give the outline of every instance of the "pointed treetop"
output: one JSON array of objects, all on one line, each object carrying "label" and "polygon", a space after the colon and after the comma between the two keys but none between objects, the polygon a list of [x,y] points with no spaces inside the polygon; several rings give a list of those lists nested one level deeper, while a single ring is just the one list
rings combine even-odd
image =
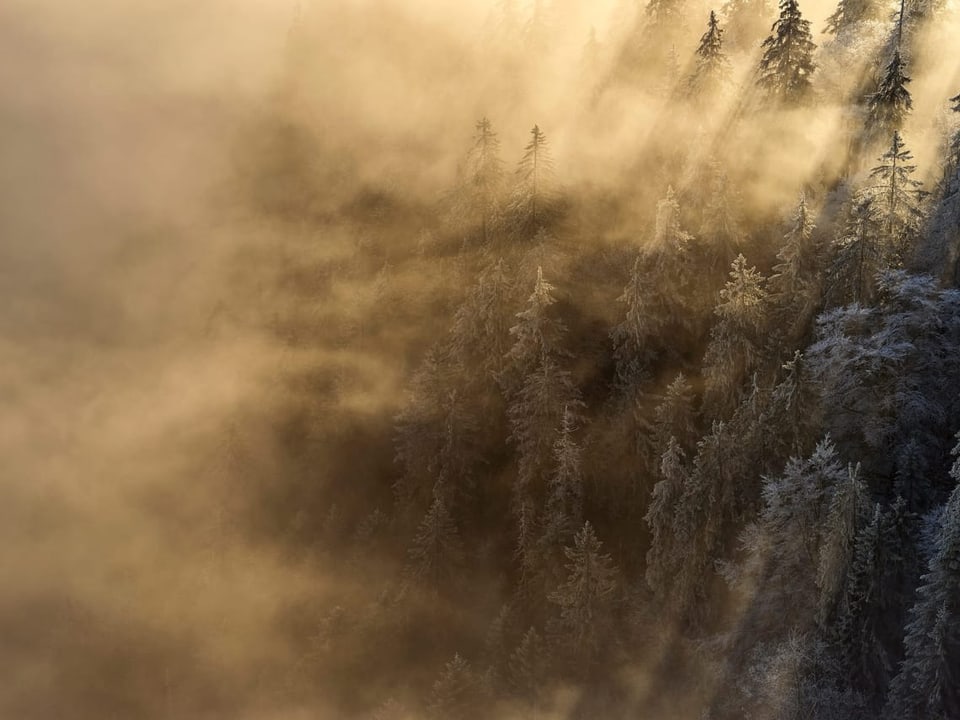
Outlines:
[{"label": "pointed treetop", "polygon": [[869,129],[877,135],[884,135],[901,128],[906,117],[912,109],[912,97],[906,86],[912,80],[904,73],[905,63],[898,47],[886,67],[876,92],[868,97],[868,113],[867,124]]},{"label": "pointed treetop", "polygon": [[812,57],[817,45],[811,40],[810,21],[803,19],[797,0],[780,0],[780,17],[772,26],[772,33],[763,43],[764,53],[760,63],[757,80],[758,85],[765,90],[769,98],[796,104],[804,99],[811,89],[811,76],[817,67]]}]

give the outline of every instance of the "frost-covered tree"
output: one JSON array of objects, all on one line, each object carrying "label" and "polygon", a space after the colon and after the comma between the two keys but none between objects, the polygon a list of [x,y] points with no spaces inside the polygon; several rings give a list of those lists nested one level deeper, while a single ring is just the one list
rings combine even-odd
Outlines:
[{"label": "frost-covered tree", "polygon": [[784,237],[784,242],[777,254],[777,262],[773,268],[773,273],[767,282],[770,300],[773,307],[771,320],[773,327],[777,329],[782,340],[794,346],[802,337],[809,325],[816,307],[818,292],[818,279],[821,266],[821,253],[814,236],[815,225],[805,197],[802,195],[792,218],[790,228]]},{"label": "frost-covered tree", "polygon": [[585,671],[595,662],[611,641],[618,584],[618,572],[609,555],[602,553],[602,546],[590,523],[586,522],[574,539],[574,545],[565,549],[567,576],[565,581],[548,599],[557,606],[558,615],[552,627],[552,633],[560,645],[574,652],[579,666]]},{"label": "frost-covered tree", "polygon": [[866,127],[873,137],[885,138],[902,129],[904,121],[912,108],[912,97],[906,86],[911,80],[904,72],[905,64],[898,46],[894,52],[881,77],[876,91],[868,97]]},{"label": "frost-covered tree", "polygon": [[501,378],[508,395],[536,368],[543,358],[558,358],[567,356],[561,345],[566,328],[562,320],[556,317],[550,309],[556,302],[553,292],[556,288],[543,277],[542,267],[538,267],[536,280],[533,291],[528,299],[526,309],[516,314],[517,322],[508,330],[513,339],[513,344],[505,355],[505,366]]},{"label": "frost-covered tree", "polygon": [[451,349],[461,366],[467,370],[467,380],[481,385],[499,377],[504,368],[505,358],[509,348],[511,322],[513,318],[509,309],[516,293],[515,283],[505,261],[501,258],[482,270],[476,284],[469,291],[467,297],[455,314],[450,343]]},{"label": "frost-covered tree", "polygon": [[625,306],[625,317],[613,329],[610,334],[614,349],[618,384],[625,388],[634,386],[643,378],[648,365],[654,354],[651,345],[659,330],[662,322],[656,302],[656,289],[651,278],[647,277],[648,271],[642,257],[638,257],[634,263],[627,286],[617,300]]},{"label": "frost-covered tree", "polygon": [[530,133],[530,140],[526,146],[516,172],[516,182],[510,202],[510,222],[514,235],[522,240],[531,240],[541,227],[549,226],[555,215],[555,193],[553,179],[553,162],[547,139],[540,127],[535,124]]},{"label": "frost-covered tree", "polygon": [[437,490],[432,504],[421,523],[408,552],[411,573],[415,578],[436,591],[443,589],[456,581],[464,560],[464,554],[456,524],[448,512],[441,492]]},{"label": "frost-covered tree", "polygon": [[890,246],[901,259],[905,258],[919,234],[922,217],[921,202],[925,194],[920,189],[922,182],[912,178],[917,166],[911,164],[913,157],[899,133],[894,131],[890,147],[880,158],[881,164],[872,169],[870,175],[875,184],[867,191],[872,200],[871,207],[882,227]]},{"label": "frost-covered tree", "polygon": [[683,494],[687,476],[684,452],[677,440],[671,437],[662,457],[659,480],[654,487],[648,509],[644,519],[651,533],[650,548],[647,553],[646,578],[647,584],[658,598],[662,601],[670,596],[674,572],[678,568],[683,539],[677,531],[677,506]]},{"label": "frost-covered tree", "polygon": [[569,407],[564,409],[559,435],[554,445],[555,468],[548,482],[548,495],[545,509],[544,528],[544,539],[548,544],[561,546],[567,542],[582,525],[582,512],[583,496],[581,462],[582,451],[575,438],[577,418],[573,408]]},{"label": "frost-covered tree", "polygon": [[519,472],[516,488],[517,493],[536,492],[534,485],[542,484],[550,473],[554,458],[553,449],[565,414],[580,405],[579,394],[568,371],[562,369],[553,357],[543,356],[535,369],[527,375],[519,391],[509,405],[508,412],[511,428],[511,438],[517,448],[519,456]]},{"label": "frost-covered tree", "polygon": [[812,39],[809,21],[802,17],[797,0],[780,0],[780,16],[773,26],[772,33],[762,44],[764,50],[759,67],[757,82],[769,99],[789,104],[796,104],[806,99],[811,91],[811,76],[817,68],[813,58],[816,46]]},{"label": "frost-covered tree", "polygon": [[714,417],[721,416],[733,410],[741,397],[743,384],[759,359],[765,322],[766,292],[764,280],[754,267],[749,267],[742,253],[732,263],[728,282],[720,294],[720,301],[714,311],[717,319],[711,332],[711,338],[704,359],[704,372],[706,379],[704,402]]},{"label": "frost-covered tree", "polygon": [[430,718],[434,720],[472,720],[483,715],[484,693],[481,681],[467,661],[460,654],[455,654],[453,659],[447,663],[432,688],[427,709]]},{"label": "frost-covered tree", "polygon": [[538,712],[543,699],[550,666],[550,658],[548,649],[543,639],[534,627],[530,627],[524,635],[519,644],[511,655],[508,664],[510,685],[518,696],[530,705],[534,713]]},{"label": "frost-covered tree", "polygon": [[[960,715],[960,599],[960,484],[953,491],[942,513],[932,555],[917,592],[906,630],[905,657],[892,684],[884,715],[888,719],[910,717],[951,718]],[[960,483],[960,461],[953,466],[951,474],[955,482]]]},{"label": "frost-covered tree", "polygon": [[877,307],[865,308],[855,305],[828,312],[818,320],[818,340],[807,350],[808,366],[820,391],[827,428],[840,449],[849,457],[862,457],[867,474],[889,498],[896,479],[896,471],[911,440],[919,440],[910,453],[920,452],[930,468],[942,467],[949,450],[944,441],[954,430],[951,419],[960,410],[957,397],[942,390],[960,382],[960,322],[956,314],[960,308],[960,293],[939,288],[933,278],[897,271],[881,275]]},{"label": "frost-covered tree", "polygon": [[667,388],[655,411],[655,430],[658,452],[663,453],[667,449],[670,439],[674,438],[680,447],[686,452],[692,451],[696,438],[696,413],[694,391],[686,377],[681,372]]},{"label": "frost-covered tree", "polygon": [[717,93],[729,82],[732,69],[723,47],[723,31],[720,27],[715,11],[710,11],[707,30],[701,38],[695,54],[695,66],[687,81],[687,94],[696,101],[709,105],[715,98]]},{"label": "frost-covered tree", "polygon": [[847,581],[848,572],[853,556],[855,539],[869,508],[867,490],[860,478],[860,465],[847,467],[846,480],[835,488],[825,520],[817,564],[816,585],[818,594],[817,623],[824,628],[835,615],[837,605]]},{"label": "frost-covered tree", "polygon": [[474,144],[468,159],[468,171],[467,180],[470,191],[470,211],[472,220],[479,223],[482,242],[486,245],[490,243],[499,212],[499,204],[503,187],[503,163],[500,157],[500,142],[489,120],[484,116],[476,125]]},{"label": "frost-covered tree", "polygon": [[402,472],[393,487],[400,514],[419,513],[431,502],[431,493],[438,479],[442,481],[451,512],[460,495],[469,489],[472,475],[471,464],[476,458],[473,442],[475,426],[468,406],[455,384],[458,367],[445,348],[434,347],[427,354],[414,376],[406,404],[396,418],[396,461]]}]

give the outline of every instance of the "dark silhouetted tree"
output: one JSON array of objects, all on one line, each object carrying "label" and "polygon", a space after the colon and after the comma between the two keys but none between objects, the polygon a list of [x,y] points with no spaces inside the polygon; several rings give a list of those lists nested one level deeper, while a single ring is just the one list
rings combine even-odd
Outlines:
[{"label": "dark silhouetted tree", "polygon": [[796,104],[806,99],[812,90],[811,77],[816,68],[813,56],[816,46],[813,42],[810,30],[810,22],[802,17],[797,0],[780,0],[780,17],[773,26],[772,33],[762,44],[764,51],[760,62],[757,83],[765,92],[768,98],[788,104]]}]

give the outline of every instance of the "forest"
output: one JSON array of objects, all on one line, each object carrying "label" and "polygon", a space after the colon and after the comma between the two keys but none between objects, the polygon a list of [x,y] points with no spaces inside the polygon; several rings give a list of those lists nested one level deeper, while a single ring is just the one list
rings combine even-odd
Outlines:
[{"label": "forest", "polygon": [[[0,439],[7,510],[2,510],[0,716],[24,718],[482,720],[634,718],[656,720],[960,720],[960,8],[951,0],[673,0],[439,2],[326,2],[136,11],[102,0],[76,30],[40,30],[63,9],[13,1],[0,64],[35,63],[33,81],[0,70],[0,97],[12,146],[0,182],[10,213],[0,224],[3,287]],[[72,73],[68,55],[96,45]]]}]

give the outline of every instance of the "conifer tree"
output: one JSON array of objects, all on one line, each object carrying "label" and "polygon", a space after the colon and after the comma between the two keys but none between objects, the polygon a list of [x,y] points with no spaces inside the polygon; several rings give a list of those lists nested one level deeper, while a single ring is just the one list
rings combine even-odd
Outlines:
[{"label": "conifer tree", "polygon": [[723,48],[723,31],[720,27],[715,11],[710,11],[707,30],[701,38],[696,52],[695,67],[687,82],[687,94],[696,101],[707,104],[714,100],[717,92],[729,81],[732,69]]},{"label": "conifer tree", "polygon": [[509,395],[510,388],[516,388],[529,373],[533,371],[544,357],[559,358],[567,355],[560,345],[567,328],[560,319],[553,317],[550,308],[557,302],[553,295],[554,286],[544,279],[542,269],[538,266],[537,277],[533,291],[529,297],[526,309],[516,314],[517,322],[508,330],[515,340],[505,357],[505,374],[502,378]]},{"label": "conifer tree", "polygon": [[456,525],[446,508],[441,491],[437,489],[432,503],[418,530],[408,554],[411,562],[411,570],[414,577],[437,592],[456,580],[464,559],[463,550]]},{"label": "conifer tree", "polygon": [[764,52],[760,62],[757,83],[770,99],[791,105],[801,102],[808,97],[811,89],[811,76],[817,68],[812,56],[817,46],[813,43],[810,28],[810,22],[802,17],[797,0],[780,0],[780,17],[773,26],[772,33],[763,43]]},{"label": "conifer tree", "polygon": [[711,339],[704,358],[705,373],[707,385],[703,401],[716,417],[732,411],[739,401],[743,384],[759,359],[765,319],[766,291],[763,278],[754,267],[748,267],[742,253],[732,262],[729,281],[720,293],[720,302],[715,309],[717,320],[711,332]]},{"label": "conifer tree", "polygon": [[777,254],[777,262],[773,268],[773,274],[768,281],[770,299],[773,305],[773,325],[779,328],[786,342],[795,343],[812,317],[816,300],[816,286],[820,262],[819,252],[813,237],[815,226],[805,196],[801,195],[800,201],[792,219],[790,229],[784,237],[784,242]]},{"label": "conifer tree", "polygon": [[880,80],[877,90],[868,97],[866,127],[873,137],[887,138],[893,133],[902,129],[903,123],[912,108],[912,97],[906,86],[912,80],[904,74],[905,65],[899,47],[897,47]]},{"label": "conifer tree", "polygon": [[663,454],[660,470],[660,479],[654,487],[650,503],[644,519],[651,534],[650,548],[647,553],[646,582],[655,595],[662,601],[670,596],[675,573],[678,567],[684,540],[677,531],[677,507],[683,495],[687,474],[684,452],[676,438],[671,437]]},{"label": "conifer tree", "polygon": [[435,720],[471,720],[482,715],[481,708],[483,700],[483,691],[481,683],[468,662],[460,654],[455,654],[453,659],[447,663],[432,689],[428,706],[429,717]]},{"label": "conifer tree", "polygon": [[819,596],[817,614],[818,624],[824,628],[834,616],[841,594],[847,582],[848,571],[852,560],[856,536],[868,510],[867,490],[860,478],[860,466],[848,466],[847,480],[837,487],[831,500],[823,532],[817,567],[816,584]]},{"label": "conifer tree", "polygon": [[881,164],[871,170],[870,177],[877,182],[869,191],[872,201],[872,208],[882,226],[887,242],[899,260],[905,259],[919,232],[922,217],[921,202],[924,195],[920,189],[922,182],[911,178],[917,167],[909,163],[914,158],[905,145],[899,132],[894,132],[890,148],[880,158]]},{"label": "conifer tree", "polygon": [[468,159],[468,181],[471,192],[471,215],[479,220],[481,239],[484,245],[489,245],[497,218],[498,207],[503,181],[503,163],[500,157],[500,142],[488,119],[484,117],[477,122],[473,148]]},{"label": "conifer tree", "polygon": [[516,693],[531,706],[534,713],[538,713],[542,700],[549,667],[550,659],[546,645],[543,639],[534,627],[530,627],[510,657],[508,666],[510,683]]},{"label": "conifer tree", "polygon": [[[960,680],[957,669],[960,665],[960,541],[960,484],[953,491],[942,514],[932,556],[917,592],[906,631],[905,644],[906,655],[892,684],[884,716],[889,719],[911,717],[950,718],[960,715]],[[952,479],[960,483],[960,460],[951,471]]]},{"label": "conifer tree", "polygon": [[564,545],[582,525],[582,501],[581,450],[574,437],[576,429],[576,415],[573,409],[569,406],[564,409],[559,436],[554,446],[555,469],[549,480],[544,533],[544,540],[549,544]]},{"label": "conifer tree", "polygon": [[499,377],[503,370],[510,338],[511,315],[508,309],[515,296],[515,284],[504,260],[500,258],[482,270],[476,284],[470,291],[465,301],[455,314],[450,343],[452,351],[461,366],[467,370],[467,380],[480,384]]},{"label": "conifer tree", "polygon": [[618,584],[618,573],[609,555],[601,553],[602,547],[590,523],[586,522],[575,538],[573,547],[566,548],[565,553],[568,560],[566,581],[548,599],[558,607],[559,615],[553,628],[554,634],[562,646],[574,651],[579,664],[588,667],[597,660],[601,652],[612,638],[613,616]]},{"label": "conifer tree", "polygon": [[696,411],[694,403],[694,390],[686,378],[681,372],[668,387],[655,411],[655,430],[658,452],[662,453],[666,451],[671,438],[675,439],[679,446],[686,452],[692,451],[696,438]]},{"label": "conifer tree", "polygon": [[617,300],[626,306],[625,318],[614,327],[610,334],[614,347],[618,385],[624,388],[631,388],[639,383],[653,354],[650,344],[660,327],[660,319],[655,304],[654,289],[650,280],[645,275],[646,269],[642,257],[638,256],[634,263],[627,286]]},{"label": "conifer tree", "polygon": [[536,124],[531,131],[531,137],[517,168],[516,175],[517,180],[511,201],[512,224],[515,235],[523,240],[530,240],[541,227],[548,226],[554,214],[553,201],[553,162],[546,136]]}]

